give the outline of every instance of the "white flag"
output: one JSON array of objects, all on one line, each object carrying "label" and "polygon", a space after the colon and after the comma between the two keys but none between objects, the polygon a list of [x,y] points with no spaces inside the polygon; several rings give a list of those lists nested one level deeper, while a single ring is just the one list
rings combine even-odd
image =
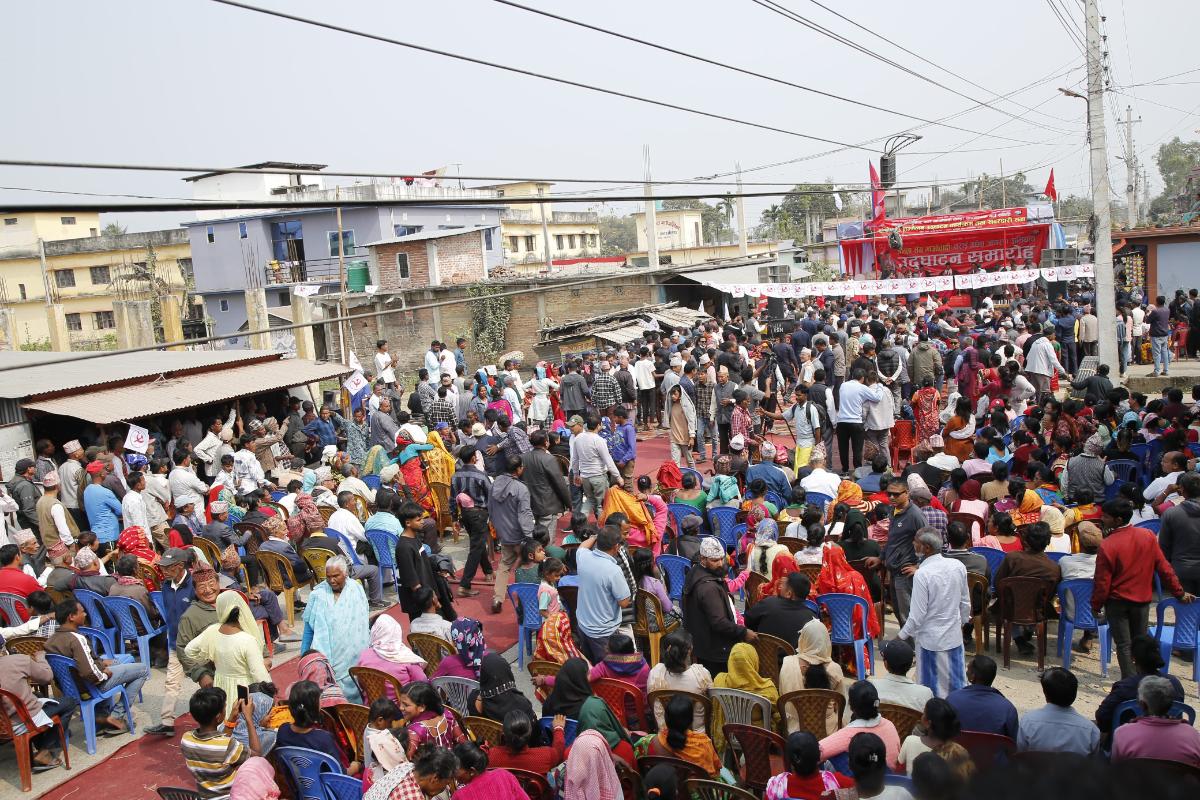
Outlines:
[{"label": "white flag", "polygon": [[352,349],[349,353],[349,365],[351,369],[361,373],[363,370],[361,363]]},{"label": "white flag", "polygon": [[295,287],[293,292],[296,296],[305,297],[313,296],[319,293],[320,287],[316,285],[311,285],[303,284]]},{"label": "white flag", "polygon": [[150,439],[149,434],[147,429],[137,425],[129,424],[129,429],[124,446],[126,450],[130,450],[142,454],[146,453]]},{"label": "white flag", "polygon": [[344,382],[343,386],[352,397],[369,386],[361,371],[356,371]]},{"label": "white flag", "polygon": [[840,212],[843,208],[843,202],[840,196],[840,192],[834,192],[832,196],[836,209]]}]

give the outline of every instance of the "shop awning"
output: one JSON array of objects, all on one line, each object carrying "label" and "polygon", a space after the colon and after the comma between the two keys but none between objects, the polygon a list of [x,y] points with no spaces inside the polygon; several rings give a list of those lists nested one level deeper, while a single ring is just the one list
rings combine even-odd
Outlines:
[{"label": "shop awning", "polygon": [[141,419],[175,411],[301,385],[349,374],[352,370],[346,365],[335,363],[321,363],[300,359],[285,359],[238,366],[224,367],[205,372],[26,402],[21,405],[27,409],[86,420],[99,424]]}]

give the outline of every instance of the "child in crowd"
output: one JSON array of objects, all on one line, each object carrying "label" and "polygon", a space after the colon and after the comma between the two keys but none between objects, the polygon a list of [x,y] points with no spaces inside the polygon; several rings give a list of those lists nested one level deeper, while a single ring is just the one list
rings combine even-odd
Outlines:
[{"label": "child in crowd", "polygon": [[533,539],[526,539],[522,544],[521,561],[515,572],[515,583],[536,583],[540,582],[539,571],[540,564],[547,558],[543,544]]},{"label": "child in crowd", "polygon": [[386,697],[375,700],[369,708],[369,722],[364,732],[364,754],[363,771],[364,793],[369,784],[378,781],[385,775],[407,761],[407,732],[400,725],[401,713],[396,703]]},{"label": "child in crowd", "polygon": [[[660,602],[664,615],[678,615],[661,576],[651,550],[641,547],[633,552],[633,568],[639,587],[655,595]],[[651,619],[651,626],[655,621]]]},{"label": "child in crowd", "polygon": [[541,577],[538,593],[539,612],[542,618],[546,619],[562,610],[557,585],[559,581],[565,573],[565,567],[560,559],[549,557],[542,561],[539,569]]},{"label": "child in crowd", "polygon": [[429,741],[439,747],[449,748],[462,741],[466,741],[466,737],[452,714],[445,710],[440,696],[430,683],[414,682],[404,688],[404,693],[400,696],[398,706],[403,717],[408,737],[408,757],[412,758],[418,747]]},{"label": "child in crowd", "polygon": [[45,637],[52,635],[57,628],[57,624],[54,614],[54,602],[50,595],[44,591],[31,592],[26,601],[30,610],[31,616],[40,616],[46,619],[38,628],[34,635]]},{"label": "child in crowd", "polygon": [[292,716],[292,722],[286,723],[279,728],[276,739],[276,747],[303,747],[323,753],[338,760],[347,775],[357,775],[361,768],[360,762],[350,760],[332,735],[322,727],[320,704],[322,690],[315,682],[302,680],[292,685],[287,704]]},{"label": "child in crowd", "polygon": [[189,711],[199,727],[184,734],[180,742],[180,748],[188,768],[196,780],[198,791],[202,797],[219,797],[228,795],[237,769],[249,756],[260,756],[259,742],[253,725],[248,724],[249,744],[247,748],[232,737],[233,723],[238,717],[249,718],[250,711],[245,701],[239,699],[233,708],[233,719],[227,723],[225,714],[226,698],[225,692],[216,686],[198,689],[189,700]]},{"label": "child in crowd", "polygon": [[230,453],[221,456],[221,467],[212,484],[212,488],[225,487],[238,494],[237,484],[234,469],[234,456]]}]

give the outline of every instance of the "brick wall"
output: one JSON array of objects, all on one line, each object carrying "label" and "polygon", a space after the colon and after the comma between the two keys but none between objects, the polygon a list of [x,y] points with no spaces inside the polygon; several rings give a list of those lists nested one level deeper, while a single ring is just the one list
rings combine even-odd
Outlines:
[{"label": "brick wall", "polygon": [[485,279],[485,264],[481,232],[476,231],[466,234],[434,240],[437,247],[437,270],[441,285],[454,284],[475,283]]},{"label": "brick wall", "polygon": [[[436,245],[438,278],[441,285],[476,283],[485,279],[485,264],[481,232],[474,232],[432,240],[426,240],[380,245],[372,248],[379,273],[380,286],[381,290],[390,290],[428,286],[430,282],[429,248],[430,244]],[[397,253],[408,254],[409,277],[403,280],[398,273]]]}]

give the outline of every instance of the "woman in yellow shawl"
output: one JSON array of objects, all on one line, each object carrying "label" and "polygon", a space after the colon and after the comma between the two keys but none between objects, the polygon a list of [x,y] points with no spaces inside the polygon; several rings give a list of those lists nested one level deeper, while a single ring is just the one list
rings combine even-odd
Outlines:
[{"label": "woman in yellow shawl", "polygon": [[[714,688],[736,689],[756,694],[768,699],[774,709],[779,697],[779,690],[773,682],[759,673],[759,656],[757,651],[752,645],[743,642],[733,645],[727,663],[727,672],[719,673],[715,678],[713,684]],[[723,737],[720,733],[724,723],[719,702],[714,704],[713,728],[715,745],[719,752],[723,746]],[[763,726],[775,730],[777,726],[777,714],[773,713],[771,722],[763,721]]]},{"label": "woman in yellow shawl", "polygon": [[186,646],[186,656],[200,664],[206,661],[214,664],[214,685],[224,690],[226,695],[226,714],[230,713],[237,700],[237,687],[272,680],[262,654],[264,643],[262,629],[254,618],[246,601],[239,592],[226,590],[217,596],[216,607],[218,624],[212,624]]},{"label": "woman in yellow shawl", "polygon": [[827,504],[825,511],[825,524],[832,523],[835,509],[838,504],[845,503],[853,510],[860,511],[865,515],[879,504],[877,502],[865,500],[862,488],[855,482],[848,480],[843,480],[839,486],[837,494],[833,502]]},{"label": "woman in yellow shawl", "polygon": [[455,460],[448,450],[438,431],[430,431],[427,435],[427,442],[434,447],[422,453],[421,456],[425,465],[425,477],[433,492],[439,529],[444,531],[452,526],[449,498],[450,484],[455,471]]},{"label": "woman in yellow shawl", "polygon": [[368,452],[363,466],[362,475],[379,475],[383,468],[389,464],[388,452],[380,445],[374,445]]},{"label": "woman in yellow shawl", "polygon": [[[821,620],[815,618],[805,625],[799,633],[796,654],[785,657],[782,663],[778,688],[785,695],[791,692],[811,688],[829,689],[846,694],[846,687],[843,673],[840,667],[832,658],[832,646],[828,631]],[[812,732],[820,738],[839,729],[842,725],[832,704],[827,712],[825,732]],[[789,705],[786,711],[787,732],[792,733],[801,728],[793,706]]]},{"label": "woman in yellow shawl", "polygon": [[1037,492],[1025,488],[1020,497],[1018,508],[1011,512],[1013,520],[1018,526],[1035,524],[1041,521],[1041,510],[1044,502]]},{"label": "woman in yellow shawl", "polygon": [[[543,623],[538,636],[533,659],[562,664],[573,658],[586,659],[575,644],[572,634],[570,618],[565,612],[560,610],[550,615]],[[550,687],[542,676],[534,676],[533,682],[538,700],[543,702],[549,694]]]}]

